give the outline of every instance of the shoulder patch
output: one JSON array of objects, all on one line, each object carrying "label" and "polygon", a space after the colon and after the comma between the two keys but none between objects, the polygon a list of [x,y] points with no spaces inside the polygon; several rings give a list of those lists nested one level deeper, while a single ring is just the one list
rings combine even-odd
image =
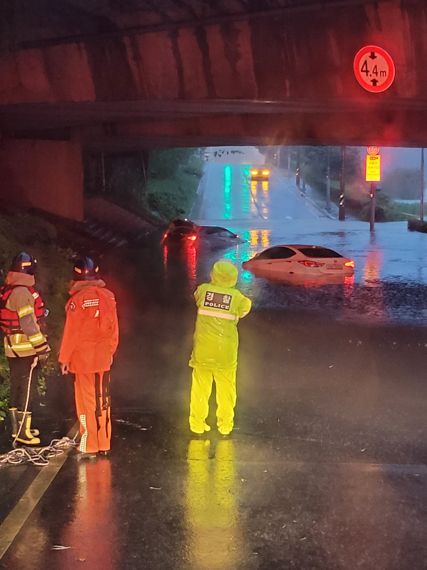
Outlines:
[{"label": "shoulder patch", "polygon": [[91,299],[87,299],[83,301],[82,306],[83,309],[94,307],[99,307],[99,303],[100,304],[99,298],[95,298]]},{"label": "shoulder patch", "polygon": [[77,310],[76,309],[76,306],[74,302],[72,302],[74,301],[70,302],[68,306],[68,310],[73,311]]}]

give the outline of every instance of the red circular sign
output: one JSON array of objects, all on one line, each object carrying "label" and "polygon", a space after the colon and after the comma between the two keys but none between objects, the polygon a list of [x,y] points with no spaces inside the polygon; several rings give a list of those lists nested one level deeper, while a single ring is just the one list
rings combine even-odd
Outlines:
[{"label": "red circular sign", "polygon": [[383,92],[389,88],[393,82],[395,77],[395,67],[392,57],[382,48],[371,44],[360,49],[355,56],[353,66],[355,76],[359,84],[366,90],[370,92],[377,93]]},{"label": "red circular sign", "polygon": [[376,155],[378,155],[380,151],[380,148],[377,146],[368,146],[367,149],[367,154],[371,156]]}]

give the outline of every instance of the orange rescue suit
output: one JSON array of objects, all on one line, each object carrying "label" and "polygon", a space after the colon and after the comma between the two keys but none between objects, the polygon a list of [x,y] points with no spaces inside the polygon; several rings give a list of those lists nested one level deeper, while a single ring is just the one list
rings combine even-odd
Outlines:
[{"label": "orange rescue suit", "polygon": [[75,398],[77,415],[80,423],[81,440],[79,450],[90,453],[110,450],[111,431],[110,394],[109,390],[110,378],[109,371],[118,345],[119,333],[115,299],[113,293],[105,288],[105,283],[101,280],[95,281],[79,281],[73,282],[70,292],[71,297],[66,306],[66,321],[59,356],[60,363],[68,366],[70,372],[75,373]]},{"label": "orange rescue suit", "polygon": [[79,281],[73,282],[70,292],[71,297],[66,306],[66,321],[60,350],[59,361],[68,365],[71,373],[97,373],[110,370],[113,356],[117,349],[119,336],[115,297],[113,293],[105,288],[105,283],[101,280],[95,281]]}]

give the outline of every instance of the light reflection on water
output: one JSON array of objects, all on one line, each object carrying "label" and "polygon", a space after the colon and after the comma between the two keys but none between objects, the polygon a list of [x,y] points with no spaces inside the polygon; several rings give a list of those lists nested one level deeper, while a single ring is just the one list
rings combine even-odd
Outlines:
[{"label": "light reflection on water", "polygon": [[223,215],[225,220],[230,220],[232,217],[232,167],[229,165],[224,166],[223,181],[223,191],[224,211]]},{"label": "light reflection on water", "polygon": [[185,489],[185,507],[186,521],[189,539],[189,560],[192,568],[199,570],[233,570],[238,567],[243,551],[242,531],[239,525],[238,513],[239,489],[237,481],[234,444],[233,440],[221,440],[216,445],[215,456],[211,458],[211,447],[213,443],[207,440],[191,440],[188,445],[187,456],[187,477]]}]

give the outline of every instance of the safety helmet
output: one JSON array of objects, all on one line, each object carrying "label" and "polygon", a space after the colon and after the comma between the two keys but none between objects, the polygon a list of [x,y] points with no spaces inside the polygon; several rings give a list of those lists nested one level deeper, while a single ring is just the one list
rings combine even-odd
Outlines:
[{"label": "safety helmet", "polygon": [[76,260],[74,264],[73,271],[74,280],[78,281],[93,280],[98,279],[99,268],[98,264],[91,258],[87,256],[81,258]]},{"label": "safety helmet", "polygon": [[31,275],[35,274],[37,266],[37,261],[34,257],[29,254],[25,252],[21,252],[15,256],[11,262],[10,271],[14,272],[23,273]]}]

